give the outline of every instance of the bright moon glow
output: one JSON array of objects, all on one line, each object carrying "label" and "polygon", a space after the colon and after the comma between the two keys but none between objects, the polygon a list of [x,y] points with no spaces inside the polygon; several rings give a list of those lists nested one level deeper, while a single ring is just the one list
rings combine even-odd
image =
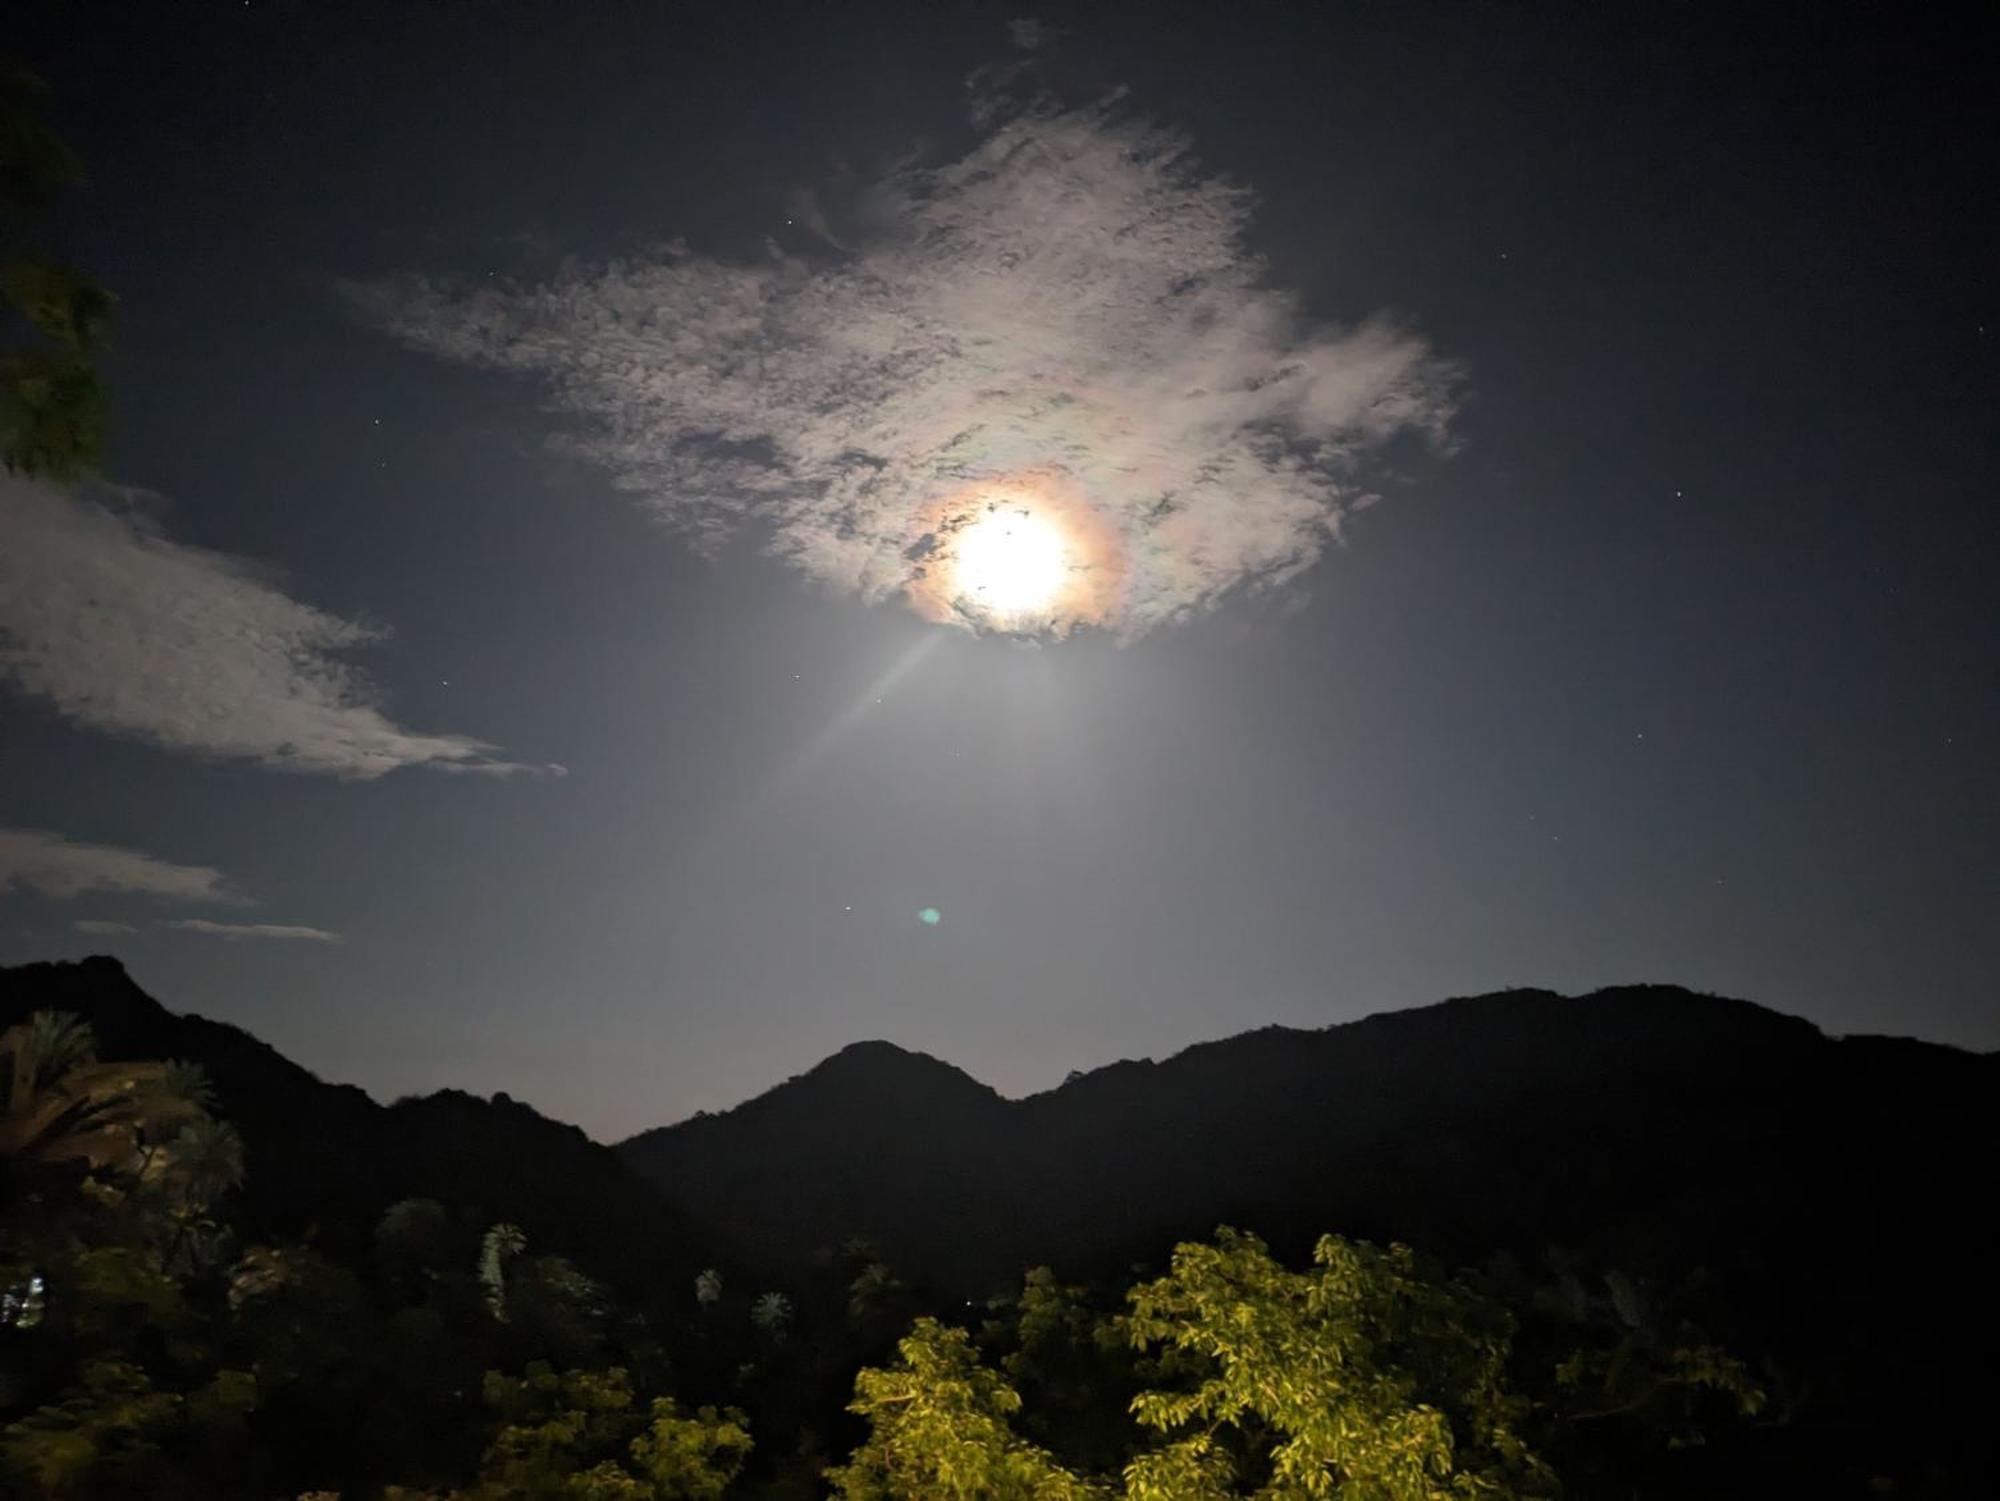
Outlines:
[{"label": "bright moon glow", "polygon": [[1014,507],[992,511],[962,531],[956,541],[956,582],[962,596],[998,617],[1017,617],[1044,612],[1054,603],[1062,587],[1068,566],[1067,545],[1061,532],[1048,521]]}]

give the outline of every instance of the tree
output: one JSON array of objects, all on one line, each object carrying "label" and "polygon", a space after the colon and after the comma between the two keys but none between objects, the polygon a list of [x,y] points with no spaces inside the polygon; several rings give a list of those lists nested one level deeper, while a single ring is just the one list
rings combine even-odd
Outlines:
[{"label": "tree", "polygon": [[[901,1344],[895,1367],[861,1372],[851,1410],[868,1420],[871,1434],[846,1466],[828,1473],[839,1494],[857,1501],[912,1501],[932,1497],[1012,1501],[1065,1501],[1121,1495],[1129,1501],[1198,1501],[1247,1495],[1275,1501],[1467,1501],[1553,1494],[1553,1475],[1514,1430],[1528,1405],[1505,1386],[1512,1317],[1463,1286],[1422,1275],[1410,1251],[1322,1238],[1309,1271],[1290,1272],[1254,1237],[1223,1229],[1212,1244],[1182,1244],[1167,1275],[1129,1292],[1130,1312],[1115,1324],[1140,1357],[1148,1386],[1130,1401],[1137,1425],[1120,1481],[1078,1474],[1011,1427],[1022,1400],[1004,1377],[981,1364],[966,1333],[924,1318]],[[1024,1298],[1023,1349],[1065,1334],[1079,1299],[1043,1275]]]},{"label": "tree", "polygon": [[398,1201],[385,1210],[373,1234],[376,1260],[391,1283],[407,1294],[437,1282],[443,1274],[451,1257],[450,1221],[443,1206],[433,1199],[415,1198]]},{"label": "tree", "polygon": [[683,1416],[672,1399],[660,1398],[652,1403],[649,1426],[629,1447],[635,1466],[661,1501],[718,1501],[739,1473],[751,1450],[752,1440],[742,1414],[734,1409],[699,1408],[691,1415]]},{"label": "tree", "polygon": [[504,1293],[505,1322],[513,1326],[524,1348],[568,1367],[600,1363],[605,1326],[613,1307],[606,1290],[564,1257],[553,1256],[516,1259],[509,1267]]},{"label": "tree", "polygon": [[89,1169],[142,1173],[148,1164],[148,1147],[157,1149],[193,1122],[204,1119],[205,1084],[189,1065],[153,1061],[97,1062],[90,1030],[73,1015],[43,1011],[0,1034],[0,1086],[7,1090],[0,1116],[0,1158],[19,1166],[57,1167],[79,1163]]},{"label": "tree", "polygon": [[505,1268],[508,1261],[526,1250],[526,1236],[518,1227],[504,1222],[491,1226],[483,1238],[477,1268],[478,1275],[490,1311],[495,1319],[504,1322],[507,1318],[507,1292]]},{"label": "tree", "polygon": [[1029,1270],[1018,1299],[990,1305],[995,1315],[982,1325],[980,1340],[1024,1399],[1020,1425],[1026,1435],[1086,1471],[1116,1473],[1130,1451],[1133,1439],[1128,1400],[1137,1385],[1137,1356],[1115,1310],[1098,1304],[1090,1288],[1061,1282],[1048,1267]]},{"label": "tree", "polygon": [[244,1146],[234,1126],[204,1114],[189,1119],[148,1166],[178,1211],[192,1216],[208,1208],[227,1191],[240,1185],[244,1176]]},{"label": "tree", "polygon": [[1559,1265],[1556,1280],[1532,1290],[1530,1331],[1540,1336],[1552,1378],[1542,1398],[1550,1429],[1545,1445],[1571,1480],[1628,1474],[1634,1464],[1657,1466],[1668,1452],[1701,1449],[1739,1435],[1753,1418],[1780,1424],[1789,1416],[1781,1402],[1773,1413],[1770,1396],[1744,1363],[1711,1339],[1688,1311],[1701,1279],[1676,1287],[1657,1288],[1615,1269],[1587,1278],[1576,1265]]},{"label": "tree", "polygon": [[1137,1501],[1241,1495],[1419,1501],[1552,1494],[1553,1475],[1515,1431],[1528,1406],[1504,1385],[1513,1326],[1510,1314],[1459,1285],[1425,1277],[1407,1247],[1380,1248],[1327,1235],[1316,1246],[1313,1269],[1295,1273],[1278,1264],[1258,1238],[1223,1229],[1213,1245],[1184,1244],[1176,1249],[1169,1275],[1131,1291],[1128,1330],[1135,1348],[1162,1353],[1167,1389],[1142,1392],[1131,1407],[1138,1421],[1166,1441],[1127,1467],[1127,1495]]},{"label": "tree", "polygon": [[716,1501],[739,1472],[753,1445],[741,1413],[707,1407],[685,1416],[670,1399],[655,1399],[642,1420],[633,1412],[634,1396],[625,1370],[557,1372],[544,1363],[534,1363],[518,1378],[489,1372],[485,1390],[488,1403],[509,1419],[494,1438],[469,1501]]},{"label": "tree", "polygon": [[114,305],[112,295],[88,276],[49,254],[40,243],[37,224],[65,190],[82,178],[78,160],[42,118],[48,91],[38,78],[16,66],[0,60],[0,304],[7,328],[0,354],[0,460],[9,471],[66,481],[95,469],[104,439],[107,399],[96,365]]},{"label": "tree", "polygon": [[750,1312],[751,1323],[775,1341],[782,1341],[792,1318],[792,1307],[790,1299],[780,1292],[773,1291],[762,1294],[753,1302]]},{"label": "tree", "polygon": [[898,1364],[887,1370],[865,1369],[858,1375],[852,1411],[870,1422],[870,1436],[844,1466],[827,1472],[837,1494],[852,1501],[916,1501],[921,1498],[956,1501],[1080,1501],[1111,1496],[1110,1489],[1073,1475],[1044,1450],[1020,1437],[1010,1426],[1021,1399],[1003,1377],[981,1364],[966,1332],[926,1317],[898,1344]]},{"label": "tree", "polygon": [[57,1403],[46,1406],[13,1423],[0,1434],[0,1451],[15,1471],[29,1478],[43,1495],[57,1497],[74,1494],[90,1481],[135,1482],[155,1463],[160,1440],[178,1421],[183,1400],[178,1394],[156,1391],[143,1370],[123,1361],[99,1361],[85,1367],[80,1383]]},{"label": "tree", "polygon": [[78,1384],[61,1398],[0,1429],[0,1455],[43,1496],[162,1494],[169,1474],[176,1477],[175,1491],[188,1489],[188,1478],[166,1453],[166,1447],[193,1434],[223,1432],[238,1436],[243,1416],[255,1408],[258,1396],[254,1375],[240,1370],[222,1370],[187,1395],[157,1390],[144,1369],[122,1360],[101,1360],[83,1366]]}]

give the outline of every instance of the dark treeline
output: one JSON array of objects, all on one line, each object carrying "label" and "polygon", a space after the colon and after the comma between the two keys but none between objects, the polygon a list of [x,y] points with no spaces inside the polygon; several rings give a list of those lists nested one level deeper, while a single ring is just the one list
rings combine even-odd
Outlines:
[{"label": "dark treeline", "polygon": [[[1990,1061],[1914,1045],[1840,1043],[1754,1008],[1656,990],[1597,1000],[1495,996],[1314,1034],[1257,1033],[1155,1066],[1119,1065],[1032,1101],[1007,1103],[944,1065],[877,1045],[852,1051],[757,1101],[611,1151],[517,1103],[448,1093],[386,1107],[316,1078],[235,1028],[166,1012],[107,959],[0,971],[6,1155],[0,1278],[0,1469],[20,1496],[973,1497],[1971,1495],[1992,1313],[1978,1299],[1975,1179],[1948,1195],[1936,1174],[1991,1147]],[[1041,1177],[1032,1137],[1056,1110],[1076,1112],[1069,1177]],[[1635,1083],[1633,1059],[1682,1082],[1673,1114]],[[1829,1076],[1851,1085],[1843,1126],[1812,1116]],[[676,1184],[656,1151],[710,1152]],[[1109,1208],[1068,1199],[1079,1182],[1099,1196],[1131,1172]],[[1891,1195],[1877,1173],[1898,1152],[1905,1172]],[[1816,1259],[1785,1236],[1826,1235]],[[1234,1155],[1229,1193],[1209,1176]],[[1739,1196],[1762,1173],[1765,1202]]]}]

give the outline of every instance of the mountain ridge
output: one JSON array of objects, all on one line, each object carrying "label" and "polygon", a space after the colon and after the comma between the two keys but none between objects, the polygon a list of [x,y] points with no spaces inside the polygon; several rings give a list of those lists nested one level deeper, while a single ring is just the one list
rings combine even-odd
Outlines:
[{"label": "mountain ridge", "polygon": [[[1532,1256],[1550,1242],[1629,1244],[1661,1230],[1662,1204],[1705,1193],[1755,1206],[1740,1155],[1795,1157],[1794,1183],[1817,1182],[1837,1203],[1842,1183],[1826,1159],[1845,1150],[1898,1213],[1921,1214],[1922,1155],[1912,1175],[1893,1165],[1898,1143],[1919,1152],[1930,1134],[1990,1142],[2000,1057],[1912,1039],[1833,1038],[1809,1021],[1741,1000],[1662,986],[1624,986],[1573,996],[1527,988],[1470,996],[1312,1029],[1272,1027],[1193,1045],[1163,1060],[1126,1060],[1081,1072],[1052,1089],[1009,1100],[948,1065],[891,1044],[872,1044],[869,1070],[809,1069],[734,1108],[635,1134],[614,1148],[679,1204],[696,1205],[783,1264],[802,1265],[816,1249],[856,1235],[883,1243],[899,1264],[980,1294],[1043,1259],[1091,1275],[1230,1219],[1263,1230],[1295,1252],[1325,1229],[1411,1242],[1472,1259],[1502,1249]],[[1811,1208],[1798,1186],[1764,1196],[1801,1215]],[[1685,1227],[1676,1234],[1690,1266],[1701,1260]]]},{"label": "mountain ridge", "polygon": [[247,1174],[240,1196],[250,1221],[267,1235],[307,1239],[349,1256],[365,1247],[383,1210],[401,1198],[426,1197],[485,1224],[505,1220],[521,1225],[535,1249],[571,1255],[596,1274],[629,1284],[657,1274],[663,1262],[688,1276],[727,1247],[724,1238],[676,1208],[583,1131],[503,1093],[486,1099],[454,1088],[380,1103],[354,1084],[329,1083],[239,1026],[169,1009],[144,991],[113,956],[0,968],[0,1029],[38,1010],[73,1011],[91,1025],[101,1058],[181,1058],[202,1066],[218,1096],[219,1113],[237,1127],[245,1140]]},{"label": "mountain ridge", "polygon": [[697,1121],[725,1117],[857,1054],[922,1061],[952,1072],[1003,1101],[1017,1105],[1039,1100],[1117,1071],[1165,1068],[1211,1049],[1231,1049],[1249,1039],[1269,1036],[1278,1039],[1313,1038],[1377,1023],[1389,1018],[1405,1018],[1497,1001],[1545,1000],[1564,1005],[1587,1003],[1601,998],[1653,991],[1675,994],[1768,1018],[1780,1027],[1806,1030],[1833,1042],[1879,1039],[1976,1058],[2000,1057],[2000,1052],[1980,1052],[1949,1044],[1895,1034],[1830,1034],[1809,1019],[1746,1000],[1660,984],[1642,983],[1605,987],[1572,995],[1535,987],[1517,987],[1374,1012],[1317,1027],[1272,1023],[1219,1037],[1194,1041],[1163,1056],[1141,1055],[1074,1069],[1062,1081],[1017,1095],[1005,1095],[962,1066],[887,1038],[866,1038],[847,1043],[808,1068],[776,1082],[728,1107],[699,1109],[686,1116],[641,1129],[607,1144],[617,1147]]},{"label": "mountain ridge", "polygon": [[1983,1294],[1990,1262],[1984,1195],[2000,1135],[2000,1055],[1893,1037],[1830,1037],[1810,1023],[1745,1002],[1653,985],[1571,996],[1517,989],[1310,1030],[1272,1027],[1083,1073],[1055,1089],[1011,1101],[945,1061],[880,1041],[855,1044],[727,1112],[684,1120],[607,1147],[515,1100],[446,1090],[379,1106],[354,1086],[328,1085],[238,1027],[169,1013],[110,959],[0,970],[0,1026],[42,1008],[77,1010],[98,1029],[105,1057],[187,1057],[206,1066],[250,1150],[243,1204],[252,1228],[363,1255],[384,1207],[403,1196],[438,1197],[467,1226],[512,1219],[539,1251],[560,1253],[614,1285],[689,1288],[695,1269],[719,1264],[737,1286],[806,1288],[860,1260],[886,1262],[920,1307],[949,1309],[1016,1290],[1027,1266],[1049,1264],[1063,1277],[1121,1283],[1223,1222],[1253,1231],[1295,1263],[1322,1233],[1412,1245],[1443,1264],[1562,1277],[1607,1267],[1758,1364],[1810,1420],[1792,1440],[1810,1447],[1862,1427],[1919,1442],[1942,1422],[1970,1432],[1982,1413],[1985,1351],[2000,1343],[2000,1313]]}]

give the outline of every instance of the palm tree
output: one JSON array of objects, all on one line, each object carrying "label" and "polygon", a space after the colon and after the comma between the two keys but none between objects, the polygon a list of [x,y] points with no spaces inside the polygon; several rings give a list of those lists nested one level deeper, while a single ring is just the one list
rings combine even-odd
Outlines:
[{"label": "palm tree", "polygon": [[507,1322],[505,1265],[507,1261],[525,1251],[527,1238],[520,1229],[510,1223],[501,1222],[490,1227],[483,1238],[477,1270],[489,1309],[495,1320]]},{"label": "palm tree", "polygon": [[191,1213],[203,1210],[230,1189],[240,1185],[244,1176],[244,1153],[241,1139],[234,1126],[205,1115],[189,1120],[172,1139],[158,1158],[159,1174],[175,1201]]},{"label": "palm tree", "polygon": [[0,1160],[10,1164],[51,1167],[81,1162],[89,1170],[142,1167],[141,1151],[149,1144],[155,1146],[204,1114],[205,1082],[191,1065],[151,1061],[98,1062],[91,1030],[76,1015],[43,1011],[0,1034],[0,1085],[7,1092],[0,1108]]}]

